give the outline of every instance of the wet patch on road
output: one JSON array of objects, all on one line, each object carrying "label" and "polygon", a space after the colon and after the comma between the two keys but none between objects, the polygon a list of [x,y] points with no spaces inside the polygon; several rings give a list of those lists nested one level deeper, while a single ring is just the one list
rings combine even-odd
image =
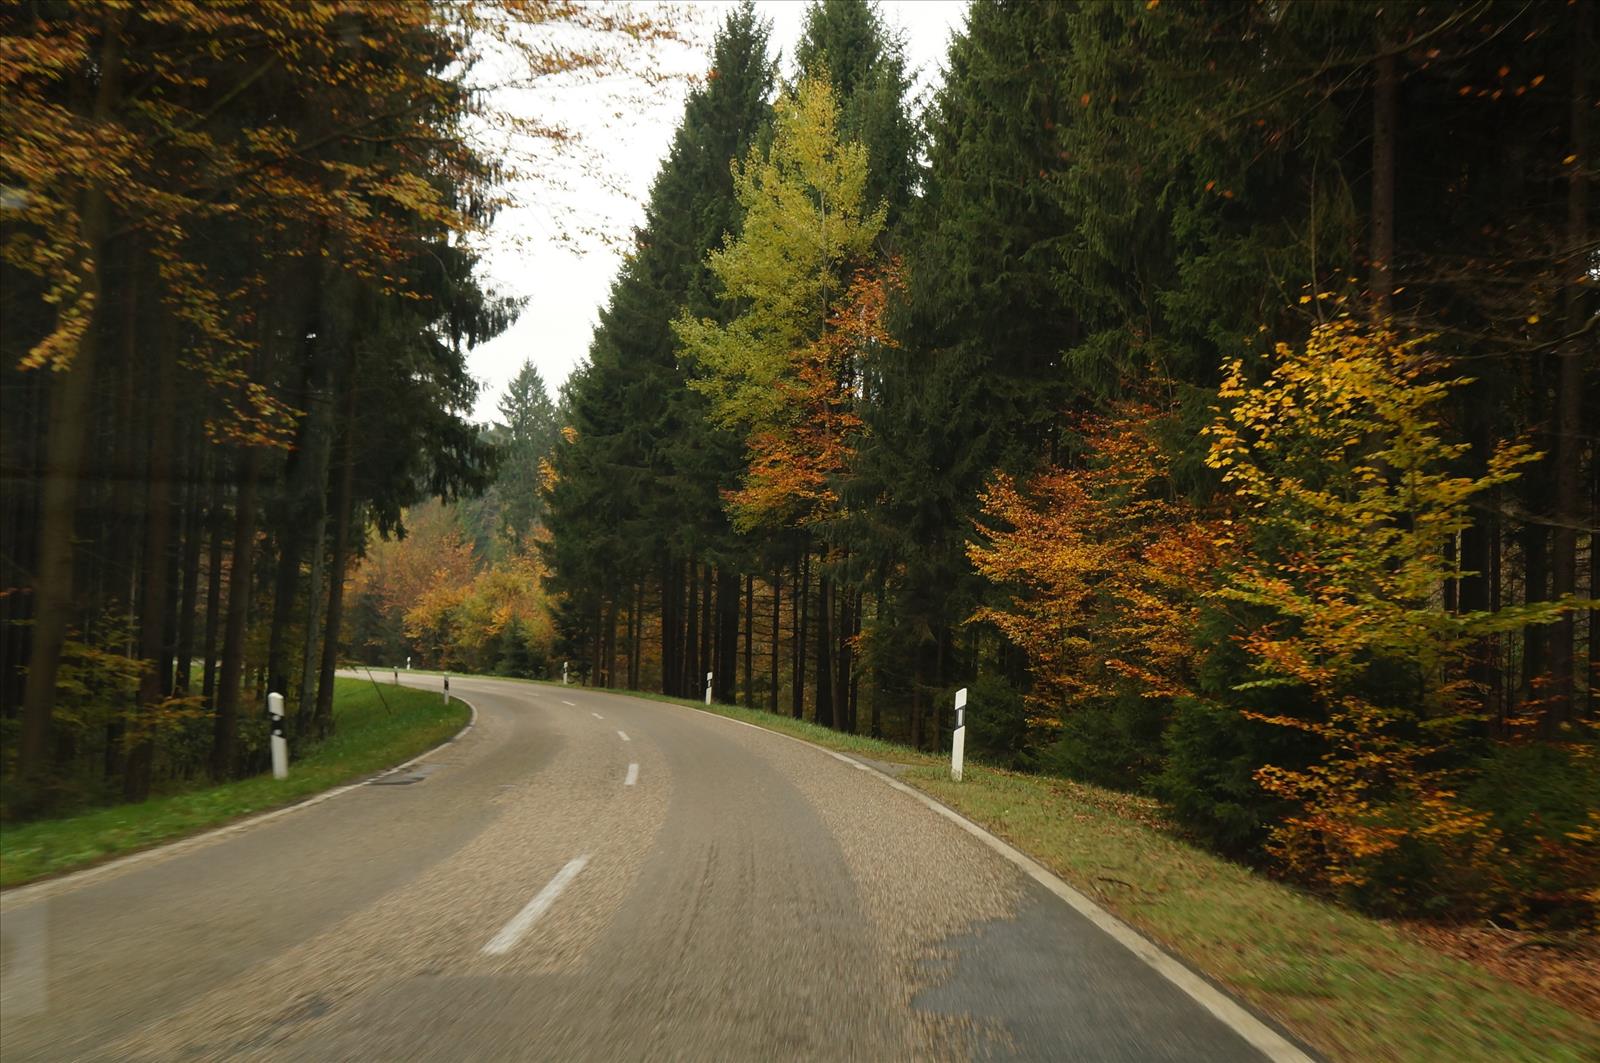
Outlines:
[{"label": "wet patch on road", "polygon": [[427,777],[440,769],[443,765],[435,763],[415,765],[401,771],[395,771],[381,775],[369,781],[367,785],[388,785],[392,786],[409,785],[425,781]]},{"label": "wet patch on road", "polygon": [[1206,1061],[1258,1061],[1261,1057],[1240,1037],[1143,962],[1036,883],[1028,882],[1014,916],[986,921],[941,943],[942,959],[929,963],[929,982],[938,984],[915,995],[913,1008],[972,1019],[976,1058],[1002,1060],[1127,1061],[1141,1063]]}]

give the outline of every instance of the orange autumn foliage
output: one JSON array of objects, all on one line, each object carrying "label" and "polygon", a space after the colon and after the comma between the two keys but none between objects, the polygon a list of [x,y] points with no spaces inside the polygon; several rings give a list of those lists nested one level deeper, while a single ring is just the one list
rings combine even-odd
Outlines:
[{"label": "orange autumn foliage", "polygon": [[1346,319],[1319,326],[1303,346],[1280,345],[1260,382],[1234,361],[1221,387],[1207,464],[1220,471],[1242,516],[1241,559],[1217,597],[1247,606],[1247,627],[1239,637],[1255,675],[1234,688],[1266,695],[1283,707],[1244,713],[1247,717],[1314,736],[1320,754],[1309,766],[1261,765],[1254,774],[1262,787],[1296,808],[1273,831],[1269,850],[1297,877],[1357,888],[1378,877],[1385,862],[1432,852],[1463,876],[1470,869],[1492,882],[1503,858],[1489,814],[1460,799],[1470,775],[1457,754],[1464,740],[1480,732],[1486,715],[1469,666],[1484,638],[1551,620],[1573,602],[1535,602],[1485,613],[1441,609],[1435,597],[1445,582],[1468,575],[1444,546],[1471,526],[1480,495],[1514,480],[1538,455],[1522,443],[1495,447],[1480,477],[1462,474],[1468,444],[1451,438],[1439,410],[1451,391],[1467,384],[1425,343]]},{"label": "orange autumn foliage", "polygon": [[856,273],[837,308],[829,316],[822,335],[796,352],[794,377],[777,382],[789,416],[778,424],[753,432],[746,441],[748,467],[741,487],[728,495],[727,501],[739,528],[786,523],[803,526],[822,518],[839,502],[833,486],[849,466],[862,422],[856,412],[861,360],[879,350],[897,345],[883,322],[888,297],[903,286],[898,262],[893,261]]},{"label": "orange autumn foliage", "polygon": [[1198,652],[1191,638],[1207,581],[1225,554],[1225,523],[1173,494],[1157,434],[1161,415],[1151,406],[1128,401],[1106,416],[1087,418],[1080,427],[1085,454],[1082,465],[1050,468],[1020,487],[1011,477],[999,475],[981,497],[984,518],[967,552],[977,571],[992,583],[1007,588],[1008,602],[981,607],[972,619],[994,624],[1007,638],[1027,652],[1034,681],[1029,697],[1034,725],[1054,728],[1073,705],[1128,694],[1152,698],[1172,697],[1187,691]]}]

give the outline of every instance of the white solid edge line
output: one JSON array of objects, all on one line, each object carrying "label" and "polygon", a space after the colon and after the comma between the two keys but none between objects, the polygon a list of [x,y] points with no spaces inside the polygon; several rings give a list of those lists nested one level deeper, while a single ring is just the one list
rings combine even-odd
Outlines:
[{"label": "white solid edge line", "polygon": [[436,753],[465,736],[477,723],[478,711],[473,703],[453,692],[451,697],[468,706],[470,713],[469,722],[448,739],[408,760],[358,781],[316,794],[294,803],[122,857],[79,871],[31,884],[10,888],[0,893],[0,903],[7,907],[26,905],[85,885],[112,874],[155,859],[176,856],[289,814],[303,810],[367,785],[375,780],[398,772]]},{"label": "white solid edge line", "polygon": [[620,739],[625,742],[630,741],[629,736],[623,730],[619,730],[616,732]]},{"label": "white solid edge line", "polygon": [[963,829],[1015,865],[1128,950],[1223,1023],[1273,1063],[1313,1063],[1312,1057],[1182,963],[1027,855],[974,822],[930,796],[872,766],[806,740],[748,722],[686,706],[676,706],[696,713],[747,727],[813,748],[835,759],[871,773],[891,787],[915,799]]},{"label": "white solid edge line", "polygon": [[533,925],[553,903],[570,882],[582,871],[589,859],[587,855],[581,855],[571,860],[483,947],[482,952],[489,955],[501,955],[513,948]]},{"label": "white solid edge line", "polygon": [[628,767],[626,777],[624,783],[625,786],[634,786],[637,782],[639,771],[639,765],[636,763],[630,763]]}]

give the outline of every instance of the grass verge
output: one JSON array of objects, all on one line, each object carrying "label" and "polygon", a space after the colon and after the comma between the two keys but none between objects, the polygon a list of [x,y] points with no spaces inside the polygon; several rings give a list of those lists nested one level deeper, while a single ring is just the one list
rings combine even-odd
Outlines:
[{"label": "grass verge", "polygon": [[446,706],[437,692],[384,685],[387,709],[367,679],[335,679],[335,734],[292,764],[289,777],[279,782],[267,774],[220,785],[188,788],[158,795],[140,804],[113,806],[63,818],[32,822],[0,830],[0,887],[8,887],[79,868],[291,803],[400,763],[437,745],[464,727],[471,713],[458,699]]},{"label": "grass verge", "polygon": [[1422,946],[1385,924],[1276,883],[1182,840],[1170,829],[1155,801],[1060,779],[1002,771],[968,762],[963,783],[950,782],[946,759],[767,712],[641,693],[632,696],[676,703],[756,724],[821,746],[903,766],[898,776],[1025,851],[1082,892],[1334,1060],[1573,1062],[1600,1059],[1600,1020],[1575,1013],[1475,966]]}]

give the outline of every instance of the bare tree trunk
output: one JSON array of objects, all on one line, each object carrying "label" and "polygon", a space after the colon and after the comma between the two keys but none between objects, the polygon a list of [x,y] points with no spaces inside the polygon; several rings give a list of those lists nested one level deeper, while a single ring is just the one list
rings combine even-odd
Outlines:
[{"label": "bare tree trunk", "polygon": [[860,717],[855,714],[861,703],[861,669],[854,667],[854,638],[861,636],[861,591],[854,591],[852,599],[854,604],[850,611],[850,625],[845,630],[845,638],[851,641],[845,644],[846,661],[845,671],[850,677],[850,692],[846,704],[845,719],[850,721],[850,734],[858,733],[858,724]]},{"label": "bare tree trunk", "polygon": [[[880,660],[882,655],[878,654],[878,659],[874,661],[874,671],[875,683],[872,691],[869,735],[875,738],[882,738],[881,719],[881,706],[883,686]],[[875,621],[880,631],[887,627],[884,622],[885,580],[880,576],[876,590]]]},{"label": "bare tree trunk", "polygon": [[188,694],[192,686],[192,668],[199,583],[201,549],[205,519],[203,464],[201,456],[201,433],[197,422],[192,435],[187,475],[188,482],[182,559],[180,564],[182,575],[182,593],[179,607],[174,690],[180,694]]},{"label": "bare tree trunk", "polygon": [[[29,657],[17,749],[17,771],[25,792],[31,791],[49,770],[49,732],[55,701],[56,680],[74,597],[76,509],[87,443],[95,367],[93,350],[102,291],[99,265],[109,229],[109,204],[103,187],[93,184],[83,189],[79,221],[80,247],[72,264],[82,278],[76,297],[62,304],[90,316],[64,366],[52,374],[50,411],[41,476],[37,570],[33,588],[34,608]],[[127,13],[120,8],[105,8],[96,63],[100,77],[89,118],[95,127],[108,120],[119,98],[122,67],[121,29]]]},{"label": "bare tree trunk", "polygon": [[911,694],[911,742],[914,749],[922,749],[924,744],[925,720],[924,691],[922,657],[923,648],[919,646],[913,650],[914,661]]},{"label": "bare tree trunk", "polygon": [[[328,605],[314,712],[311,719],[312,732],[318,738],[324,738],[333,732],[335,724],[332,708],[335,674],[338,658],[344,586],[351,541],[356,520],[354,492],[355,478],[355,405],[356,385],[353,379],[346,382],[342,468],[334,511],[335,526],[333,547],[329,573]],[[357,367],[352,363],[348,371],[353,377]]]},{"label": "bare tree trunk", "polygon": [[207,708],[215,709],[216,680],[221,612],[221,593],[226,527],[226,509],[224,503],[224,480],[219,463],[212,473],[213,480],[208,518],[208,569],[206,616],[204,635],[203,698]]},{"label": "bare tree trunk", "polygon": [[753,708],[755,703],[754,699],[753,648],[755,600],[753,574],[747,573],[745,579],[745,598],[743,658],[744,698],[745,707]]},{"label": "bare tree trunk", "polygon": [[326,539],[328,514],[324,504],[316,519],[311,538],[311,562],[307,588],[306,622],[302,639],[300,676],[295,702],[295,714],[302,716],[315,706],[316,689],[323,622],[324,581],[326,576]]},{"label": "bare tree trunk", "polygon": [[278,536],[278,553],[273,590],[266,665],[268,691],[286,694],[289,682],[288,669],[288,629],[293,615],[300,575],[303,536],[298,516],[291,511],[284,514]]},{"label": "bare tree trunk", "polygon": [[805,695],[805,678],[807,658],[807,636],[809,624],[810,559],[809,542],[803,539],[798,546],[795,566],[797,574],[797,590],[794,596],[796,614],[794,618],[792,682],[793,688],[793,718],[803,718]]},{"label": "bare tree trunk", "polygon": [[716,648],[713,657],[715,700],[727,704],[737,704],[737,675],[739,664],[739,621],[741,601],[738,573],[725,565],[718,565],[716,610],[717,624]]},{"label": "bare tree trunk", "polygon": [[697,563],[692,559],[687,563],[686,594],[687,598],[685,622],[686,626],[683,673],[678,696],[692,697],[695,693],[699,628],[698,590],[699,586]]},{"label": "bare tree trunk", "polygon": [[233,770],[238,727],[238,716],[244,667],[245,644],[252,593],[252,571],[256,532],[256,497],[260,458],[259,448],[247,447],[241,457],[240,483],[236,507],[232,559],[224,640],[216,703],[210,775],[217,781],[227,780]]},{"label": "bare tree trunk", "polygon": [[663,694],[675,695],[678,689],[677,678],[679,655],[677,636],[679,628],[678,605],[681,593],[678,576],[679,562],[671,561],[664,565],[661,576],[661,626],[660,633],[661,689]]},{"label": "bare tree trunk", "polygon": [[607,611],[604,636],[606,643],[606,688],[618,687],[617,677],[617,639],[616,635],[619,604],[617,595],[612,594]]},{"label": "bare tree trunk", "polygon": [[[1577,530],[1584,522],[1580,467],[1584,446],[1583,402],[1586,364],[1595,340],[1583,335],[1584,309],[1582,285],[1570,279],[1565,291],[1567,339],[1558,350],[1557,409],[1555,475],[1555,518],[1551,554],[1552,597],[1559,600],[1574,594],[1577,588]],[[1590,3],[1582,0],[1576,6],[1577,24],[1573,42],[1574,66],[1571,107],[1572,164],[1569,168],[1567,242],[1577,261],[1565,272],[1569,278],[1585,269],[1582,249],[1588,246],[1589,152],[1589,71],[1596,59],[1589,37]],[[1575,615],[1567,610],[1549,629],[1550,687],[1540,719],[1540,734],[1554,738],[1576,715],[1574,661]]]},{"label": "bare tree trunk", "polygon": [[838,728],[853,734],[855,727],[849,711],[849,694],[852,669],[852,657],[850,642],[853,631],[853,591],[847,587],[836,589],[835,596],[838,601],[838,642],[836,658],[836,678],[834,698]]},{"label": "bare tree trunk", "polygon": [[644,595],[642,581],[635,580],[632,584],[632,591],[629,610],[629,646],[628,683],[629,689],[636,690],[640,689],[640,643],[643,631],[642,603]]},{"label": "bare tree trunk", "polygon": [[[138,715],[148,717],[168,694],[163,648],[168,602],[167,557],[170,534],[173,473],[173,411],[176,404],[176,338],[166,313],[162,313],[155,346],[156,395],[148,458],[143,559],[144,582],[140,614],[140,658],[144,665],[138,692]],[[124,777],[124,796],[127,801],[142,801],[148,796],[153,756],[152,738],[146,733],[131,747]]]},{"label": "bare tree trunk", "polygon": [[[1587,673],[1588,709],[1591,719],[1600,717],[1600,609],[1590,608],[1587,613],[1588,635]],[[1600,603],[1600,531],[1592,531],[1589,537],[1589,599]],[[1590,474],[1590,496],[1591,514],[1600,514],[1600,452],[1591,457]]]},{"label": "bare tree trunk", "polygon": [[1392,294],[1394,287],[1393,265],[1395,230],[1395,179],[1398,84],[1396,52],[1380,38],[1378,56],[1375,63],[1373,126],[1370,256],[1370,287],[1374,313],[1381,321],[1392,313]]},{"label": "bare tree trunk", "polygon": [[816,653],[817,661],[815,723],[831,728],[836,726],[834,707],[834,676],[832,654],[831,610],[833,597],[831,581],[825,570],[818,577]]},{"label": "bare tree trunk", "polygon": [[779,693],[778,688],[780,631],[781,623],[781,591],[782,581],[780,565],[775,564],[772,585],[773,590],[772,609],[772,623],[769,674],[769,709],[776,714],[778,710]]},{"label": "bare tree trunk", "polygon": [[702,696],[704,689],[704,674],[714,669],[712,652],[714,634],[713,607],[714,584],[712,567],[709,563],[703,566],[701,576],[701,620],[700,639],[696,669],[693,679],[694,689],[694,696]]}]

